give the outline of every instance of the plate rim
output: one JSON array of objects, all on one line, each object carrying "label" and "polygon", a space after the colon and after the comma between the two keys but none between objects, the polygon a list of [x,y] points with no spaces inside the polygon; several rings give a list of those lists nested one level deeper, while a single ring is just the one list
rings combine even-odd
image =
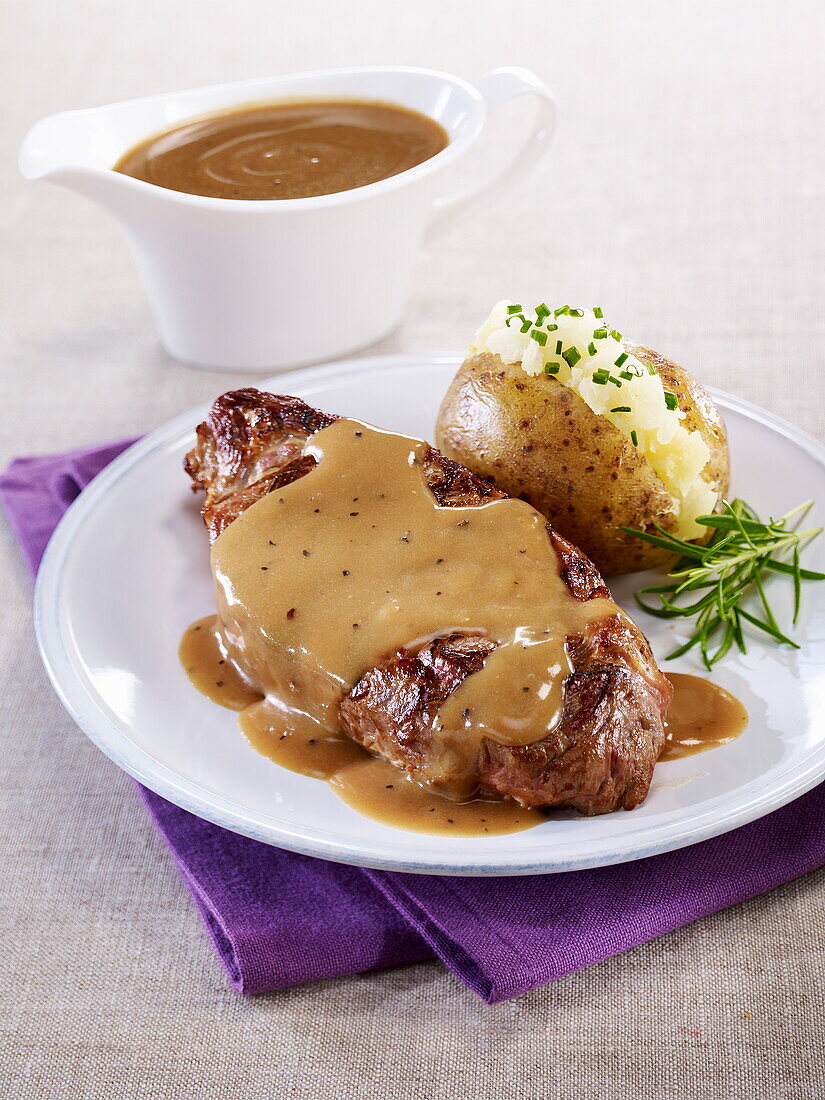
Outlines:
[{"label": "plate rim", "polygon": [[[356,866],[409,873],[491,877],[559,873],[631,862],[696,844],[736,829],[775,811],[809,791],[825,777],[825,740],[798,761],[789,777],[765,796],[753,791],[748,802],[737,809],[712,815],[711,821],[670,823],[665,836],[630,847],[633,833],[622,835],[623,851],[580,853],[578,857],[518,860],[518,853],[504,852],[496,859],[458,865],[450,862],[387,857],[372,852],[362,843],[330,838],[330,834],[303,827],[278,827],[269,819],[182,777],[128,739],[124,751],[122,731],[105,715],[74,670],[63,632],[64,612],[60,598],[62,576],[80,523],[106,492],[148,454],[168,444],[178,433],[204,417],[211,403],[204,403],[181,413],[140,438],[100,472],[73,501],[52,534],[39,567],[34,591],[34,624],[39,651],[54,691],[80,730],[123,771],[155,793],[200,818],[263,843],[303,855]],[[254,384],[262,388],[281,388],[375,370],[384,372],[418,366],[457,366],[462,354],[423,354],[405,353],[351,358],[274,375]],[[724,411],[736,411],[778,433],[810,455],[825,470],[825,445],[801,428],[745,399],[713,387],[705,387]]]}]

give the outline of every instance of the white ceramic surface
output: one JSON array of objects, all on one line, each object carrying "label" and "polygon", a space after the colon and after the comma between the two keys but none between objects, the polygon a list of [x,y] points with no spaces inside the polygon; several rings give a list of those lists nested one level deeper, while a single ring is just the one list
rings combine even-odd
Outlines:
[{"label": "white ceramic surface", "polygon": [[[35,125],[25,137],[20,154],[20,172],[27,178],[48,180],[79,191],[108,210],[120,224],[134,251],[164,348],[175,358],[199,366],[244,370],[278,370],[340,356],[381,339],[402,319],[414,254],[426,230],[434,230],[472,202],[526,172],[548,145],[555,125],[555,104],[546,86],[530,72],[516,68],[495,69],[473,86],[455,76],[420,68],[384,67],[328,70],[201,88],[49,116]],[[111,171],[112,165],[139,140],[191,117],[244,103],[287,98],[332,98],[393,101],[431,116],[445,128],[451,141],[441,153],[404,173],[343,193],[293,200],[250,201],[209,198],[175,192]],[[452,194],[444,171],[466,152],[482,132],[488,112],[522,94],[535,97],[539,108],[530,134],[515,157],[463,192]]]},{"label": "white ceramic surface", "polygon": [[[119,766],[168,799],[209,820],[267,843],[328,859],[404,871],[488,875],[562,871],[626,861],[678,848],[740,826],[796,798],[825,776],[825,584],[806,586],[799,652],[752,640],[747,655],[730,655],[713,676],[745,703],[751,723],[739,740],[717,750],[657,766],[651,795],[640,809],[589,819],[561,812],[533,830],[503,837],[450,839],[400,831],[365,819],[341,802],[324,783],[286,771],[257,754],[238,732],[236,717],[196,693],[179,666],[176,651],[184,627],[213,609],[206,538],[180,463],[206,407],[187,412],[135,445],[101,474],[72,506],[52,539],[39,574],[36,595],[36,623],[41,650],[53,684],[79,725]],[[299,395],[317,406],[421,437],[431,436],[436,409],[458,362],[454,357],[407,357],[367,359],[306,370],[272,380],[268,388]],[[736,398],[715,394],[729,425],[735,491],[766,513],[778,514],[810,496],[825,510],[825,447],[789,424]],[[682,637],[666,623],[636,613],[660,660]],[[825,569],[825,537],[806,551],[805,565]],[[616,596],[631,610],[635,577],[613,585]],[[665,668],[702,674],[698,662],[686,656]],[[769,581],[776,594],[785,582]]]}]

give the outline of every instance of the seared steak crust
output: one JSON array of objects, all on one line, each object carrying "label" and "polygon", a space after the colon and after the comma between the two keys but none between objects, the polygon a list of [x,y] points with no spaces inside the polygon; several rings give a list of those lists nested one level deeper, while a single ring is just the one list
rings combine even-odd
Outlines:
[{"label": "seared steak crust", "polygon": [[385,664],[367,672],[341,702],[340,713],[343,726],[352,737],[369,750],[385,757],[405,769],[423,760],[429,750],[434,725],[439,707],[466,678],[483,667],[487,656],[497,647],[495,642],[483,636],[453,633],[434,640],[415,653],[402,649]]},{"label": "seared steak crust", "polygon": [[663,720],[672,689],[657,667],[647,641],[630,620],[614,615],[602,620],[589,637],[568,638],[569,656],[574,670],[565,684],[562,720],[545,740],[523,747],[503,746],[486,739],[481,774],[485,789],[505,794],[526,806],[565,806],[590,815],[633,808],[645,799],[664,739]]},{"label": "seared steak crust", "polygon": [[548,522],[547,529],[549,537],[559,559],[561,575],[571,593],[578,599],[584,601],[599,597],[610,598],[611,594],[596,566],[576,547],[551,527]]},{"label": "seared steak crust", "polygon": [[[208,419],[197,427],[197,444],[184,460],[184,468],[192,480],[192,491],[205,490],[206,496],[201,512],[213,542],[229,523],[268,492],[290,483],[311,470],[316,464],[314,457],[300,453],[307,439],[339,418],[318,411],[296,397],[268,394],[252,387],[225,393],[215,401]],[[479,504],[505,495],[484,479],[430,447],[424,456],[425,477],[439,504],[443,506],[462,506]]]},{"label": "seared steak crust", "polygon": [[[525,806],[574,808],[585,814],[599,814],[620,808],[631,809],[644,800],[663,741],[663,715],[670,697],[670,686],[658,670],[646,640],[630,621],[615,615],[602,619],[588,637],[568,637],[568,651],[574,671],[565,683],[562,719],[548,737],[527,746],[507,746],[484,738],[478,765],[480,795],[512,798]],[[366,673],[340,704],[342,726],[360,745],[414,774],[429,753],[438,707],[468,675],[481,668],[496,644],[479,635],[450,635],[431,642],[415,655],[403,649],[385,664]]]},{"label": "seared steak crust", "polygon": [[[656,665],[646,639],[630,620],[616,613],[594,623],[586,635],[566,639],[573,672],[565,683],[562,719],[548,737],[527,746],[514,748],[483,738],[478,763],[479,795],[512,798],[526,806],[571,807],[589,815],[636,807],[646,797],[655,763],[664,743],[664,716],[673,690]],[[308,438],[338,418],[313,409],[298,398],[266,394],[251,388],[230,392],[217,399],[208,419],[197,428],[197,443],[184,462],[195,489],[207,492],[202,514],[213,541],[227,525],[263,495],[304,475],[315,466],[315,458],[301,453]],[[424,765],[436,727],[439,707],[467,676],[481,669],[497,643],[480,635],[449,633],[415,650],[401,649],[379,666],[366,672],[339,705],[341,725],[354,740],[413,775]],[[477,506],[506,495],[491,484],[430,447],[423,460],[426,481],[440,506]],[[594,565],[548,525],[548,535],[559,559],[561,575],[573,596],[582,601],[611,595]]]},{"label": "seared steak crust", "polygon": [[207,494],[201,512],[213,542],[229,523],[269,491],[287,484],[308,472],[315,464],[315,458],[301,455],[307,438],[338,419],[313,409],[298,398],[268,394],[251,387],[225,393],[214,402],[208,419],[198,426],[196,447],[185,457],[184,468],[191,478],[193,491],[203,490]]}]

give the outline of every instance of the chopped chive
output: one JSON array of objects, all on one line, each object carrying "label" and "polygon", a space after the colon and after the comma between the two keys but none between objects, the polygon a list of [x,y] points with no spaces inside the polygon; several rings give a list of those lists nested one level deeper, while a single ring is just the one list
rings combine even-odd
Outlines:
[{"label": "chopped chive", "polygon": [[562,315],[567,314],[571,311],[569,305],[565,305],[558,308],[553,311],[554,317],[558,317]]},{"label": "chopped chive", "polygon": [[547,333],[534,328],[530,333],[530,337],[541,346],[544,347],[547,342]]},{"label": "chopped chive", "polygon": [[628,358],[628,353],[621,353],[615,361],[614,365],[621,368]]},{"label": "chopped chive", "polygon": [[515,304],[507,306],[507,312],[512,315],[517,314],[523,312],[523,307],[519,304]]},{"label": "chopped chive", "polygon": [[608,375],[608,379],[610,382],[618,387],[621,387],[622,383],[621,381],[612,375]]},{"label": "chopped chive", "polygon": [[594,330],[593,335],[593,339],[604,339],[608,336],[608,331],[606,327],[601,327]]},{"label": "chopped chive", "polygon": [[557,339],[555,351],[557,355],[562,355],[562,341]]},{"label": "chopped chive", "polygon": [[584,310],[580,309],[570,309],[569,312],[571,316],[578,317],[584,317]]},{"label": "chopped chive", "polygon": [[597,306],[593,308],[593,313],[596,318],[603,318],[603,313],[602,308]]},{"label": "chopped chive", "polygon": [[623,413],[632,412],[631,407],[627,406],[619,406],[611,409],[610,412],[613,413]]},{"label": "chopped chive", "polygon": [[595,356],[598,350],[593,342],[591,341],[588,346],[588,351],[591,356]]},{"label": "chopped chive", "polygon": [[560,364],[554,363],[547,363],[544,368],[545,373],[550,375],[557,374],[560,368]]},{"label": "chopped chive", "polygon": [[581,356],[576,347],[570,347],[562,352],[562,356],[571,368],[575,366],[580,361]]},{"label": "chopped chive", "polygon": [[506,326],[509,328],[511,321],[518,320],[522,322],[522,324],[526,320],[523,313],[509,315],[505,320]]},{"label": "chopped chive", "polygon": [[560,325],[550,322],[545,327],[548,332],[558,331]]},{"label": "chopped chive", "polygon": [[592,376],[592,380],[595,384],[604,385],[608,382],[609,374],[605,369],[601,369],[594,372]]},{"label": "chopped chive", "polygon": [[632,380],[633,378],[638,376],[628,371],[625,370],[620,372],[619,377],[628,380]]},{"label": "chopped chive", "polygon": [[652,364],[647,363],[649,364],[646,364],[647,369],[647,373],[651,375],[655,375],[656,371]]},{"label": "chopped chive", "polygon": [[675,394],[666,390],[664,395],[665,399],[665,404],[669,410],[675,410],[678,406],[678,400]]},{"label": "chopped chive", "polygon": [[610,335],[617,341],[621,342],[623,338],[621,333],[614,329],[615,330],[611,330]]},{"label": "chopped chive", "polygon": [[632,430],[630,434],[631,441],[635,447],[638,447],[638,437],[636,431]]},{"label": "chopped chive", "polygon": [[541,324],[544,318],[548,317],[551,312],[549,308],[546,304],[542,303],[535,309],[537,324]]},{"label": "chopped chive", "polygon": [[533,324],[528,320],[525,319],[520,327],[520,332],[524,333],[530,330]]}]

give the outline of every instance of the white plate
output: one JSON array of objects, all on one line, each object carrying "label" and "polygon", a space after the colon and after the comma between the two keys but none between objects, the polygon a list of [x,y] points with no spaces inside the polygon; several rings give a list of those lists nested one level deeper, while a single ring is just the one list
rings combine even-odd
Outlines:
[{"label": "white plate", "polygon": [[[178,664],[177,647],[185,626],[213,609],[206,536],[180,463],[207,408],[189,411],[133,446],[97,477],[72,506],[53,536],[38,576],[35,621],[43,658],[57,692],[80,727],[116,764],[163,797],[206,819],[266,843],[325,859],[402,871],[479,875],[548,873],[605,865],[662,853],[730,830],[774,810],[813,787],[825,774],[825,582],[806,586],[798,652],[753,640],[747,655],[729,656],[713,677],[744,701],[751,723],[740,739],[720,749],[657,766],[651,793],[641,808],[590,819],[563,812],[530,831],[502,836],[456,839],[401,831],[366,819],[340,801],[325,783],[286,771],[257,754],[240,735],[235,715],[212,704],[192,687]],[[281,375],[260,387],[295,394],[319,407],[424,438],[431,437],[438,403],[459,362],[454,357],[402,357],[363,359]],[[774,416],[731,396],[714,394],[728,421],[735,489],[761,512],[779,514],[806,498],[816,498],[825,512],[825,447]],[[681,636],[667,623],[633,612],[661,660]],[[807,551],[805,565],[825,569],[825,537]],[[617,598],[633,611],[632,592],[638,576],[613,585]],[[702,672],[697,661],[687,657],[671,664],[674,671]]]}]

